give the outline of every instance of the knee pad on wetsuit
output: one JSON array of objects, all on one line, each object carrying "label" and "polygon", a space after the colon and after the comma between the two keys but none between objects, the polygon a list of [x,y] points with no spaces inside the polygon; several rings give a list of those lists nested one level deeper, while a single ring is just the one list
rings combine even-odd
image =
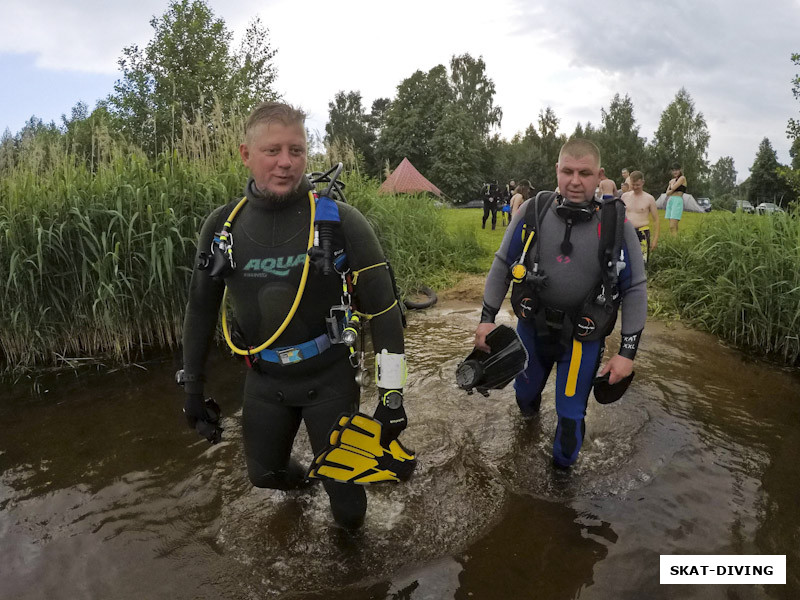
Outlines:
[{"label": "knee pad on wetsuit", "polygon": [[576,461],[585,435],[585,422],[583,419],[577,420],[563,417],[559,417],[553,448],[553,459],[557,466],[562,467],[569,467]]},{"label": "knee pad on wetsuit", "polygon": [[290,459],[289,463],[286,468],[271,471],[260,468],[258,464],[253,461],[248,461],[248,476],[253,486],[258,488],[275,489],[285,491],[302,487],[306,484],[305,477],[305,470],[295,459]]},{"label": "knee pad on wetsuit", "polygon": [[531,400],[525,400],[516,395],[516,401],[522,414],[527,416],[531,416],[537,413],[540,409],[542,397],[540,393]]}]

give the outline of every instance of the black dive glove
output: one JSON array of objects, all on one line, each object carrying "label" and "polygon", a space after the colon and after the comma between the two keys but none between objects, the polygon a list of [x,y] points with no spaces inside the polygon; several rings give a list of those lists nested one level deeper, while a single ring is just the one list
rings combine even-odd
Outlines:
[{"label": "black dive glove", "polygon": [[219,426],[219,422],[221,411],[219,405],[211,398],[204,399],[202,394],[191,394],[187,393],[185,398],[184,411],[189,427],[195,429],[200,436],[203,437],[213,444],[217,443],[221,440],[223,428]]},{"label": "black dive glove", "polygon": [[382,446],[387,447],[390,442],[398,438],[399,434],[408,426],[407,416],[403,404],[403,399],[402,392],[395,390],[379,390],[379,402],[374,413],[373,417],[382,424],[381,441]]}]

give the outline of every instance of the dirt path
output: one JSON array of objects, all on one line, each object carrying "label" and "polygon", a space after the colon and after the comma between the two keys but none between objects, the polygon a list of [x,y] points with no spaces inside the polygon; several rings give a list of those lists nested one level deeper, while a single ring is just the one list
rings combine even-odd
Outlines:
[{"label": "dirt path", "polygon": [[486,275],[467,274],[454,286],[438,293],[439,300],[442,302],[449,302],[454,301],[461,302],[476,303],[481,305]]}]

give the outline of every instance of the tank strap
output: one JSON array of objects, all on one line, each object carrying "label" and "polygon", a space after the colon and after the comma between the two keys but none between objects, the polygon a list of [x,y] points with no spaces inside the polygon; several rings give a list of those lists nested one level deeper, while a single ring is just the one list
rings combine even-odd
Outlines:
[{"label": "tank strap", "polygon": [[361,269],[352,271],[353,279],[352,283],[355,285],[357,284],[358,278],[361,273],[371,269],[376,268],[381,266],[385,266],[388,264],[385,260],[384,262],[377,263]]},{"label": "tank strap", "polygon": [[371,314],[364,313],[356,310],[352,311],[356,314],[367,319],[368,320],[386,313],[399,304],[396,298],[395,300],[390,306],[383,310],[379,312]]}]

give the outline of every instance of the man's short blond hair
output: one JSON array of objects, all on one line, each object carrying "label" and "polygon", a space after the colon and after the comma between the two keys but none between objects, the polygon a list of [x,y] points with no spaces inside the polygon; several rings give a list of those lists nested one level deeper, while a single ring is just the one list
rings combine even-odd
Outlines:
[{"label": "man's short blond hair", "polygon": [[250,114],[245,124],[245,138],[247,139],[249,135],[255,127],[261,124],[281,123],[285,126],[299,125],[305,133],[304,123],[307,115],[302,110],[285,103],[277,102],[265,102],[258,105]]},{"label": "man's short blond hair", "polygon": [[630,173],[630,177],[631,181],[639,181],[644,179],[643,173],[640,171],[634,171]]},{"label": "man's short blond hair", "polygon": [[601,162],[601,157],[600,152],[595,144],[588,140],[580,138],[570,138],[562,147],[559,153],[558,161],[561,162],[563,156],[570,156],[578,159],[587,156],[592,156],[599,169]]}]

